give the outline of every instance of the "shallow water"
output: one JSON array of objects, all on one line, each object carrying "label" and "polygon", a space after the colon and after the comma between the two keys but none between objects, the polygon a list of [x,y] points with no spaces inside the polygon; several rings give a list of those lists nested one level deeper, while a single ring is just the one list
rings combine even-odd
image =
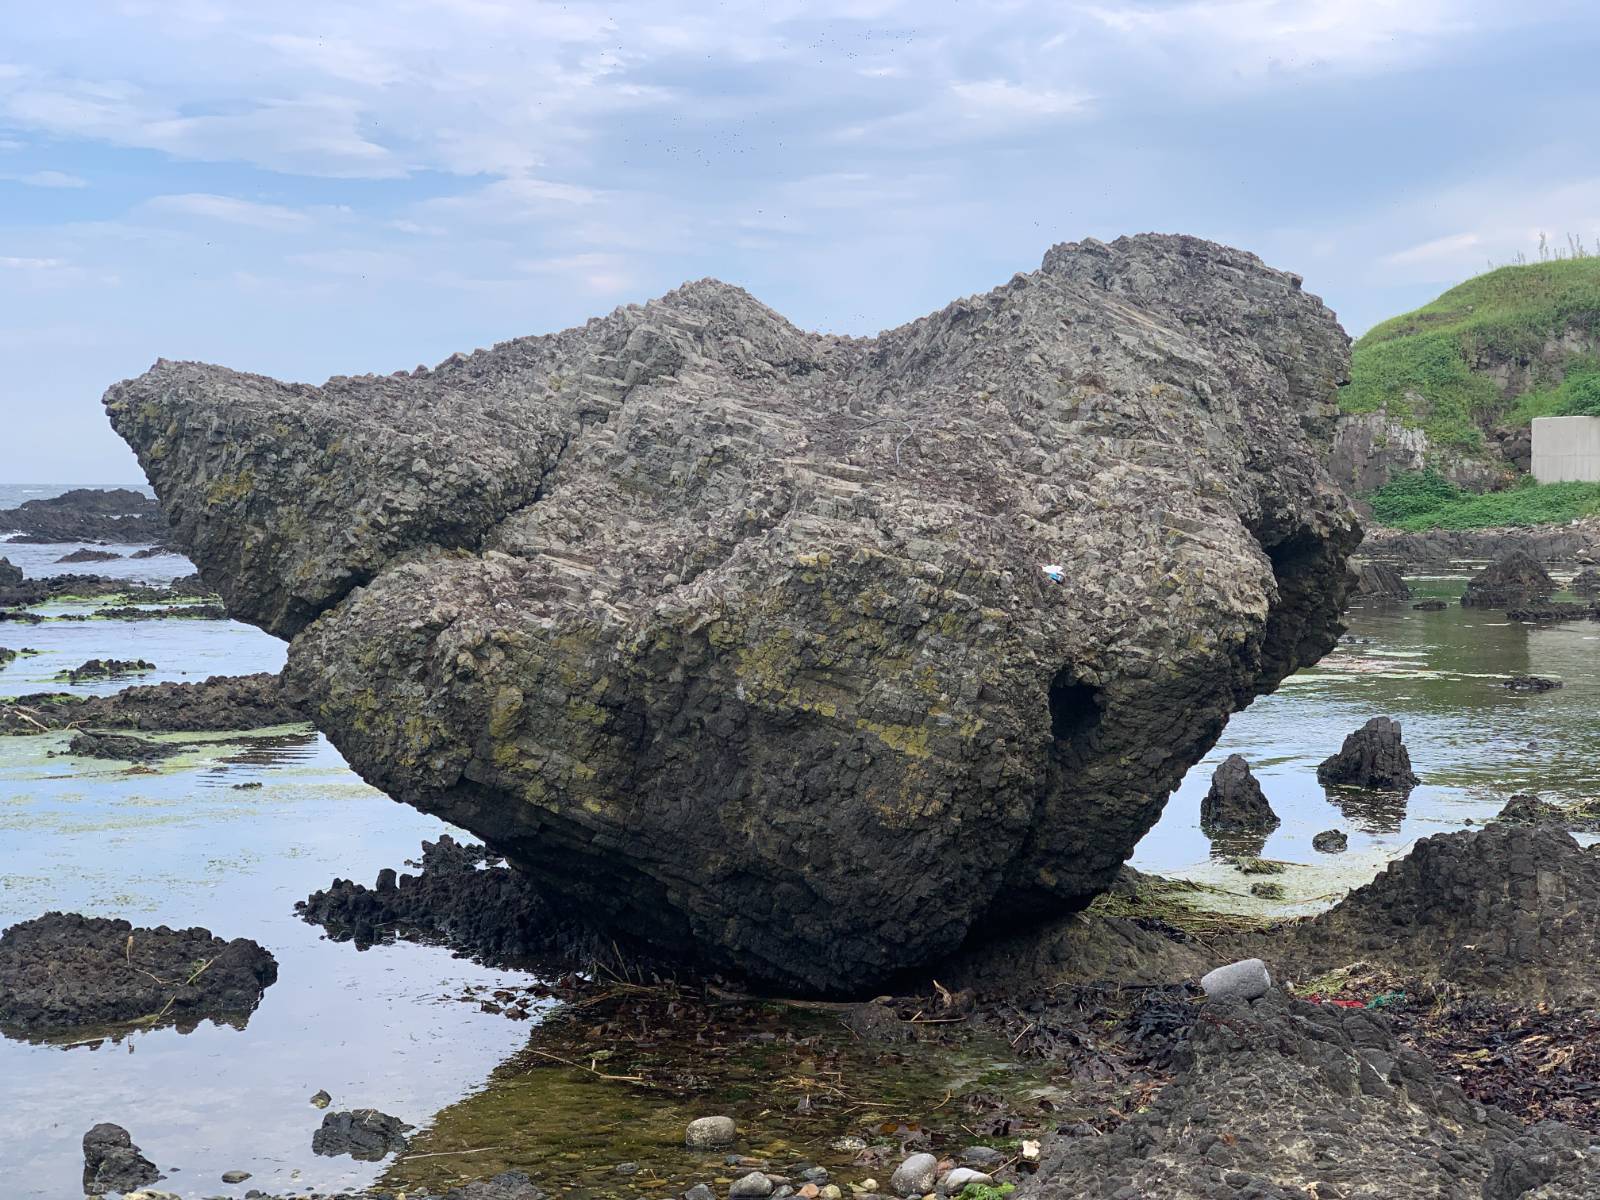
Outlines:
[{"label": "shallow water", "polygon": [[[1348,613],[1349,631],[1332,654],[1232,718],[1217,746],[1189,774],[1131,860],[1140,869],[1212,882],[1245,894],[1248,880],[1221,860],[1198,826],[1199,807],[1216,766],[1233,752],[1246,756],[1282,823],[1256,854],[1305,866],[1274,879],[1308,908],[1321,907],[1363,882],[1417,838],[1487,820],[1516,792],[1535,792],[1551,799],[1600,797],[1600,743],[1593,734],[1593,718],[1600,695],[1600,622],[1541,626],[1508,623],[1498,611],[1461,608],[1457,603],[1469,572],[1465,564],[1460,574],[1410,579],[1416,598],[1439,597],[1452,602],[1443,611],[1414,611],[1409,604],[1366,607]],[[1406,800],[1328,792],[1316,781],[1316,766],[1339,748],[1346,735],[1377,714],[1400,720],[1420,784]],[[1548,693],[1509,692],[1502,684],[1517,673],[1562,679],[1565,687]],[[1314,834],[1334,827],[1348,832],[1350,849],[1342,855],[1319,854],[1310,847]]]},{"label": "shallow water", "polygon": [[[57,756],[65,735],[0,739],[0,928],[56,907],[150,923],[205,924],[224,937],[252,936],[277,955],[281,975],[243,1030],[204,1024],[188,1035],[166,1027],[102,1045],[65,1048],[0,1039],[0,1135],[9,1196],[73,1196],[81,1170],[80,1135],[98,1120],[118,1121],[170,1176],[159,1186],[189,1197],[359,1185],[377,1178],[385,1165],[312,1157],[309,1139],[323,1116],[307,1099],[326,1088],[338,1107],[376,1106],[423,1127],[418,1142],[432,1152],[496,1148],[473,1162],[536,1166],[541,1151],[599,1165],[621,1143],[667,1162],[684,1113],[575,1070],[561,1077],[532,1074],[518,1056],[528,1028],[459,1000],[468,987],[514,982],[430,947],[401,944],[367,951],[328,942],[293,915],[292,904],[336,875],[369,880],[448,828],[367,788],[321,737],[303,731],[262,744],[221,737],[163,764],[158,775],[127,775],[119,765]],[[1278,877],[1302,910],[1325,906],[1419,837],[1489,818],[1513,791],[1532,790],[1553,798],[1600,796],[1600,758],[1590,725],[1600,691],[1600,623],[1533,628],[1453,605],[1442,612],[1414,612],[1408,605],[1357,610],[1338,650],[1232,720],[1215,750],[1191,772],[1133,858],[1139,868],[1213,881],[1249,908],[1248,881],[1198,831],[1198,807],[1215,766],[1231,752],[1248,757],[1283,822],[1258,852],[1301,865]],[[39,626],[0,625],[0,644],[43,652],[0,669],[0,695],[44,689],[109,692],[130,681],[59,685],[53,675],[92,657],[145,658],[159,667],[138,682],[279,669],[285,649],[278,641],[236,622],[49,621]],[[1315,782],[1315,767],[1355,728],[1379,713],[1400,719],[1422,784],[1405,804],[1331,797]],[[54,561],[75,546],[0,546],[30,576],[74,570],[160,583],[191,569],[176,556],[67,567]],[[1552,694],[1513,694],[1500,686],[1509,674],[1555,675],[1567,685]],[[1351,850],[1335,857],[1311,850],[1312,835],[1334,826],[1348,831]],[[442,1159],[417,1159],[390,1169],[395,1182],[433,1181]],[[1459,596],[1466,575],[1412,582],[1420,595]],[[51,617],[92,610],[99,602],[46,606]],[[246,1184],[219,1183],[228,1169],[252,1171]],[[0,507],[17,499],[0,487]]]},{"label": "shallow water", "polygon": [[[159,774],[128,775],[123,764],[59,756],[66,734],[0,739],[0,928],[54,909],[128,918],[136,924],[205,925],[223,937],[254,937],[277,956],[280,975],[243,1030],[204,1023],[187,1035],[171,1027],[132,1034],[119,1042],[65,1048],[0,1039],[0,1145],[8,1196],[51,1198],[79,1194],[82,1133],[101,1120],[122,1123],[169,1178],[159,1186],[185,1196],[241,1195],[252,1186],[272,1190],[366,1184],[383,1165],[312,1157],[309,1142],[323,1115],[307,1101],[320,1088],[332,1093],[336,1107],[378,1106],[418,1125],[474,1089],[526,1038],[527,1027],[455,1000],[467,985],[500,985],[514,977],[455,959],[441,948],[401,944],[364,951],[327,941],[293,915],[293,903],[338,875],[371,881],[381,867],[397,865],[450,827],[385,797],[359,780],[324,739],[300,726],[267,741],[221,736],[162,764]],[[117,690],[130,680],[67,685],[52,676],[91,657],[145,658],[161,668],[135,682],[279,669],[283,644],[241,623],[190,620],[49,622],[0,627],[0,644],[35,647],[43,653],[0,668],[0,695],[45,689],[85,693]],[[34,575],[75,569],[54,564],[71,546],[3,546],[0,552]],[[158,582],[193,569],[180,557],[130,561],[129,577]],[[90,611],[98,602],[43,606],[50,615]],[[225,1185],[219,1175],[234,1168],[253,1172],[247,1184]],[[111,563],[75,568],[102,573]]]}]

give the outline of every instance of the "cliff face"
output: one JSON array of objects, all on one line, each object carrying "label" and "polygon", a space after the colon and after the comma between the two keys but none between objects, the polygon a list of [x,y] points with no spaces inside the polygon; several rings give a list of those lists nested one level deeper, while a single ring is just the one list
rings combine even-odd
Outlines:
[{"label": "cliff face", "polygon": [[737,288],[705,280],[566,332],[510,342],[415,373],[293,386],[204,365],[166,362],[107,392],[108,415],[150,474],[180,543],[237,616],[292,640],[288,679],[352,766],[388,793],[481,835],[539,883],[555,906],[660,951],[794,988],[848,991],[950,950],[977,927],[1071,910],[1101,890],[1232,711],[1332,646],[1358,528],[1315,460],[1348,366],[1348,341],[1323,304],[1250,255],[1190,238],[1147,236],[1054,247],[1039,271],[870,340],[805,334]]}]

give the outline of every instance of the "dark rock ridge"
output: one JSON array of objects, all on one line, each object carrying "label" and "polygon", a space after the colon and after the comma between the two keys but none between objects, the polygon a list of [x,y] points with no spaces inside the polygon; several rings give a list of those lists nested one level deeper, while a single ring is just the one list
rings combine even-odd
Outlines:
[{"label": "dark rock ridge", "polygon": [[59,673],[57,679],[69,682],[112,679],[156,670],[155,664],[142,660],[89,659],[78,667]]},{"label": "dark rock ridge", "polygon": [[179,544],[236,616],[292,640],[287,676],[344,756],[376,787],[482,836],[568,913],[677,957],[805,990],[852,990],[953,949],[975,928],[1074,910],[1100,891],[1234,710],[1332,648],[1359,529],[1311,447],[1348,367],[1348,340],[1322,303],[1252,256],[1188,237],[1143,236],[1054,247],[1039,271],[870,340],[807,334],[731,286],[705,280],[556,335],[517,340],[412,373],[297,386],[201,364],[165,362],[106,393],[107,412],[154,482]]},{"label": "dark rock ridge", "polygon": [[257,729],[305,722],[305,716],[286,696],[280,676],[268,672],[244,676],[213,676],[202,682],[153,684],[130,687],[108,696],[83,697],[64,693],[35,693],[0,702],[0,735],[28,735],[69,727],[154,732],[212,732]]},{"label": "dark rock ridge", "polygon": [[128,921],[54,912],[10,927],[0,937],[0,1029],[13,1036],[37,1036],[88,1028],[108,1028],[130,1022],[196,1024],[204,1017],[248,1017],[278,974],[274,957],[255,942],[242,938],[227,942],[204,929],[135,928]]},{"label": "dark rock ridge", "polygon": [[1600,852],[1583,849],[1563,830],[1547,822],[1522,826],[1496,822],[1477,830],[1435,835],[1419,841],[1409,853],[1328,911],[1276,933],[1256,950],[1280,975],[1315,974],[1355,961],[1381,964],[1409,976],[1426,978],[1482,994],[1510,996],[1520,1002],[1591,1003],[1600,998]]},{"label": "dark rock ridge", "polygon": [[57,563],[73,563],[106,562],[118,560],[125,556],[115,552],[83,548],[56,559]]},{"label": "dark rock ridge", "polygon": [[0,510],[0,531],[14,531],[10,541],[31,543],[100,542],[126,544],[165,542],[170,534],[157,502],[133,489],[74,489],[56,497],[28,501],[16,508]]},{"label": "dark rock ridge", "polygon": [[304,920],[324,927],[335,940],[352,940],[362,948],[400,936],[442,941],[461,952],[490,963],[513,963],[560,949],[559,932],[547,906],[526,876],[505,866],[483,847],[462,845],[446,834],[436,842],[424,842],[417,875],[384,869],[371,888],[341,878],[295,905]]},{"label": "dark rock ridge", "polygon": [[1401,725],[1390,717],[1373,717],[1360,729],[1347,736],[1339,752],[1318,765],[1317,776],[1323,785],[1385,791],[1409,792],[1419,781],[1412,769],[1411,760],[1403,742]]},{"label": "dark rock ridge", "polygon": [[1361,549],[1364,556],[1400,563],[1440,565],[1462,560],[1499,560],[1520,549],[1541,563],[1600,561],[1600,522],[1590,520],[1571,525],[1470,530],[1433,530],[1414,532],[1380,528],[1370,529]]},{"label": "dark rock ridge", "polygon": [[146,763],[174,756],[182,751],[182,746],[171,743],[160,743],[133,736],[116,734],[81,732],[71,737],[67,752],[75,756],[117,760],[139,763]]},{"label": "dark rock ridge", "polygon": [[1201,828],[1205,833],[1269,832],[1280,824],[1245,757],[1236,754],[1228,757],[1215,771],[1210,787],[1201,804],[1200,815]]},{"label": "dark rock ridge", "polygon": [[164,1177],[133,1143],[128,1130],[111,1123],[99,1123],[83,1136],[84,1167],[83,1190],[87,1196],[98,1196],[110,1192],[127,1193],[154,1183]]},{"label": "dark rock ridge", "polygon": [[1547,600],[1556,590],[1556,584],[1536,559],[1523,550],[1516,550],[1483,569],[1470,580],[1461,599],[1462,606],[1501,608],[1522,607],[1534,602]]},{"label": "dark rock ridge", "polygon": [[1399,572],[1393,566],[1380,562],[1366,561],[1356,567],[1357,582],[1353,594],[1357,599],[1405,601],[1413,594]]},{"label": "dark rock ridge", "polygon": [[1503,1111],[1478,1104],[1418,1053],[1398,1042],[1387,1019],[1376,1012],[1300,1003],[1274,991],[1254,1002],[1212,1001],[1202,1006],[1177,1054],[1178,1075],[1143,1111],[1106,1136],[1058,1137],[1036,1174],[1017,1191],[1017,1200],[1292,1200],[1577,1200],[1600,1191],[1600,1159],[1588,1149],[1588,1136],[1551,1121],[1528,1129]]}]

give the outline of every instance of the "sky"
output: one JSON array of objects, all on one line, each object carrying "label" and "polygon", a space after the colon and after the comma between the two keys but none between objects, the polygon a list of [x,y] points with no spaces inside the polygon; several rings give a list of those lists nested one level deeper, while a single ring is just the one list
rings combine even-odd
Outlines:
[{"label": "sky", "polygon": [[696,4],[681,0],[373,0],[81,0],[55,5],[0,3],[0,482],[136,482],[141,472],[101,415],[102,391],[163,357],[209,361],[298,381],[414,367],[515,336],[553,331],[709,275],[740,285],[802,327],[869,335],[1036,268],[1052,243],[1146,231],[1191,233],[1240,246],[1304,277],[1354,334],[1488,267],[1535,251],[1540,232],[1600,242],[1600,154],[1595,151],[1600,21],[1589,0],[782,0]]}]

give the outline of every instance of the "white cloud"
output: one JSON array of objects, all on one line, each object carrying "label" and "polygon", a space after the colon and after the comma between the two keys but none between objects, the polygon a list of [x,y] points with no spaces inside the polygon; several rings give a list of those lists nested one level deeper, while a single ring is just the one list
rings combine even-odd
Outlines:
[{"label": "white cloud", "polygon": [[966,115],[983,117],[1044,118],[1078,114],[1086,110],[1092,98],[1086,94],[1061,91],[1053,88],[1030,87],[999,79],[959,83],[951,86]]},{"label": "white cloud", "polygon": [[9,180],[30,186],[44,188],[62,188],[71,189],[87,187],[87,181],[80,176],[56,170],[42,170],[26,174],[2,177]]},{"label": "white cloud", "polygon": [[0,256],[0,268],[27,271],[45,271],[65,268],[67,264],[60,259],[10,256]]},{"label": "white cloud", "polygon": [[287,230],[305,228],[312,219],[304,212],[283,206],[206,193],[186,193],[154,197],[142,206],[148,212],[271,230]]},{"label": "white cloud", "polygon": [[1483,244],[1480,234],[1469,232],[1443,236],[1387,255],[1382,260],[1393,265],[1402,265],[1437,262],[1455,262],[1467,251],[1480,257]]}]

